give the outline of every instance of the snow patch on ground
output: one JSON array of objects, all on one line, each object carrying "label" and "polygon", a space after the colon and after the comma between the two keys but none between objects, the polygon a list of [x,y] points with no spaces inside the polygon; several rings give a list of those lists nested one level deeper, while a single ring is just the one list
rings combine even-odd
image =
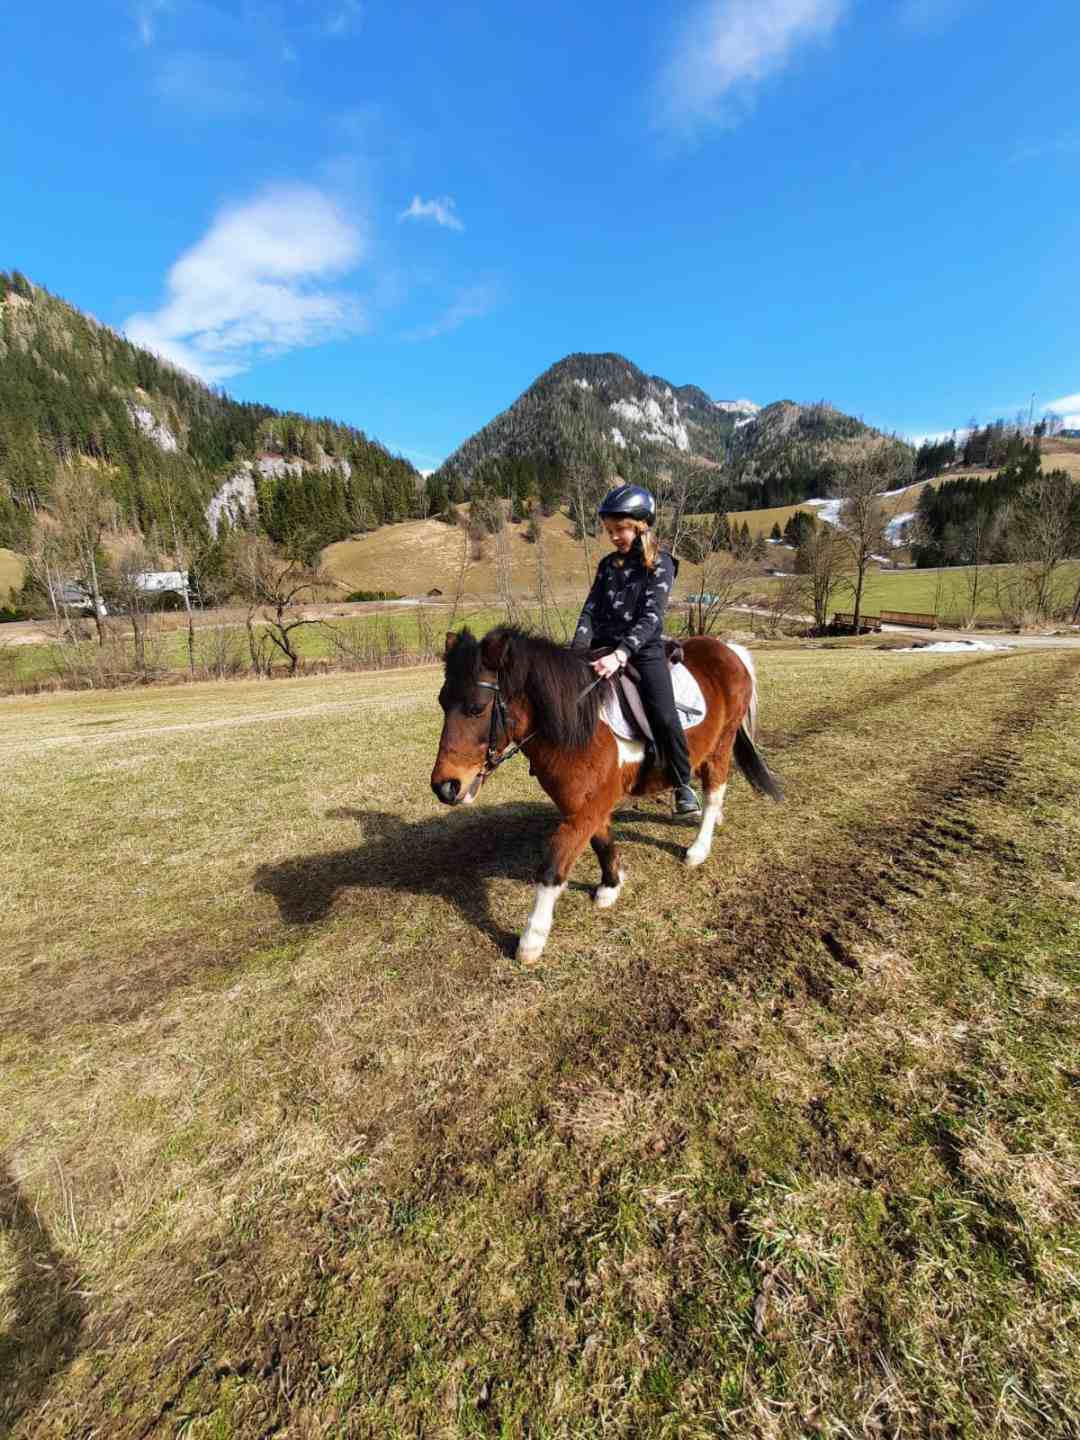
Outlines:
[{"label": "snow patch on ground", "polygon": [[742,428],[751,423],[755,417],[752,414],[742,419],[736,421],[734,425],[734,429]]},{"label": "snow patch on ground", "polygon": [[128,408],[132,418],[138,426],[162,451],[170,453],[178,451],[178,439],[165,424],[157,421],[151,410],[144,406],[129,402]]},{"label": "snow patch on ground", "polygon": [[1007,643],[996,643],[979,640],[968,641],[940,641],[927,644],[894,649],[893,653],[964,653],[974,651],[991,651],[1012,650],[1014,646]]},{"label": "snow patch on ground", "polygon": [[627,449],[627,442],[621,431],[618,427],[613,427],[611,434],[612,441],[618,448]]},{"label": "snow patch on ground", "polygon": [[589,391],[593,388],[591,384],[587,379],[579,378],[575,378],[573,382],[574,385],[583,390]]},{"label": "snow patch on ground", "polygon": [[897,545],[902,543],[904,530],[916,517],[917,512],[911,511],[896,515],[888,522],[885,528],[886,537],[892,544]]},{"label": "snow patch on ground", "polygon": [[804,502],[806,505],[820,507],[818,511],[818,519],[832,525],[838,525],[842,502],[840,498],[835,499],[811,499]]}]

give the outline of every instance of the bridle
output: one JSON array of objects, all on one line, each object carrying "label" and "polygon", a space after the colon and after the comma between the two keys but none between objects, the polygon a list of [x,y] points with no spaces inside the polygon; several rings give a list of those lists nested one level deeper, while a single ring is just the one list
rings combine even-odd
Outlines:
[{"label": "bridle", "polygon": [[[539,732],[535,729],[523,739],[500,751],[496,740],[501,729],[504,739],[509,737],[509,718],[498,682],[479,681],[474,681],[475,687],[491,690],[493,694],[490,728],[485,759],[480,778],[485,779],[502,764],[517,755]],[[583,689],[578,698],[579,705],[599,684],[604,683],[604,677],[599,677]]]},{"label": "bridle", "polygon": [[481,774],[484,780],[506,761],[514,757],[538,733],[535,729],[521,741],[512,744],[500,752],[496,739],[501,728],[504,738],[509,738],[509,719],[498,682],[475,681],[476,687],[494,691],[492,705],[490,729],[485,759]]}]

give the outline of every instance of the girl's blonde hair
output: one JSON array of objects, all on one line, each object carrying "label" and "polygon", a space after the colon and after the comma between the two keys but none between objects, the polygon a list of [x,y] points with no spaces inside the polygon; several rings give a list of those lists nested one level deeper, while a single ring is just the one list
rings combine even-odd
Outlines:
[{"label": "girl's blonde hair", "polygon": [[659,555],[661,547],[655,532],[645,521],[637,520],[631,522],[635,529],[641,542],[643,561],[646,569],[652,571]]}]

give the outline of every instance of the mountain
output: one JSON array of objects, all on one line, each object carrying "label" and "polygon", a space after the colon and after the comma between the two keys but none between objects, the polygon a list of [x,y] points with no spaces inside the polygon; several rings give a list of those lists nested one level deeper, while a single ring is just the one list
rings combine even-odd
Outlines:
[{"label": "mountain", "polygon": [[354,427],[238,401],[205,385],[14,272],[0,272],[0,545],[18,549],[25,545],[35,512],[48,509],[65,468],[78,464],[91,469],[114,503],[119,528],[167,533],[171,509],[190,532],[208,534],[224,512],[234,519],[245,509],[276,539],[302,530],[315,545],[416,513],[419,478],[414,468]]},{"label": "mountain", "polygon": [[762,408],[748,400],[715,400],[694,384],[675,385],[660,376],[647,374],[620,354],[571,354],[547,370],[507,409],[465,442],[445,461],[435,479],[449,490],[469,487],[477,478],[500,489],[515,480],[522,465],[529,465],[553,493],[570,487],[576,474],[613,475],[655,484],[661,473],[685,480],[693,505],[703,509],[750,509],[797,502],[826,492],[838,457],[838,446],[874,432],[860,421],[824,403],[803,406],[784,399]]},{"label": "mountain", "polygon": [[715,402],[696,385],[675,386],[661,377],[646,374],[624,356],[609,354],[571,354],[547,370],[505,411],[460,446],[437,472],[446,480],[459,475],[466,483],[489,461],[543,457],[564,466],[598,455],[607,456],[613,464],[638,464],[646,469],[676,460],[720,463],[737,420],[757,413],[752,401]]}]

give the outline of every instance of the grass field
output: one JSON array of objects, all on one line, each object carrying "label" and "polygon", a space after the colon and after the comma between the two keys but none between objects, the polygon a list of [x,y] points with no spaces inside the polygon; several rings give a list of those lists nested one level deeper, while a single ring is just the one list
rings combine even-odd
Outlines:
[{"label": "grass field", "polygon": [[6,774],[0,1093],[0,1427],[17,1437],[448,1436],[1063,1436],[1074,1433],[1080,1365],[1080,1076],[1080,661],[1059,655],[928,656],[836,651],[761,654],[763,748],[787,784],[787,804],[772,807],[735,783],[710,865],[688,874],[678,860],[690,833],[653,804],[629,807],[616,825],[630,879],[616,910],[593,910],[591,858],[571,878],[542,966],[521,970],[510,957],[551,813],[522,764],[505,767],[470,812],[439,810],[426,786],[439,729],[436,670],[0,702]]},{"label": "grass field", "polygon": [[12,551],[0,547],[0,607],[9,604],[21,588],[24,580],[24,565],[21,557]]}]

